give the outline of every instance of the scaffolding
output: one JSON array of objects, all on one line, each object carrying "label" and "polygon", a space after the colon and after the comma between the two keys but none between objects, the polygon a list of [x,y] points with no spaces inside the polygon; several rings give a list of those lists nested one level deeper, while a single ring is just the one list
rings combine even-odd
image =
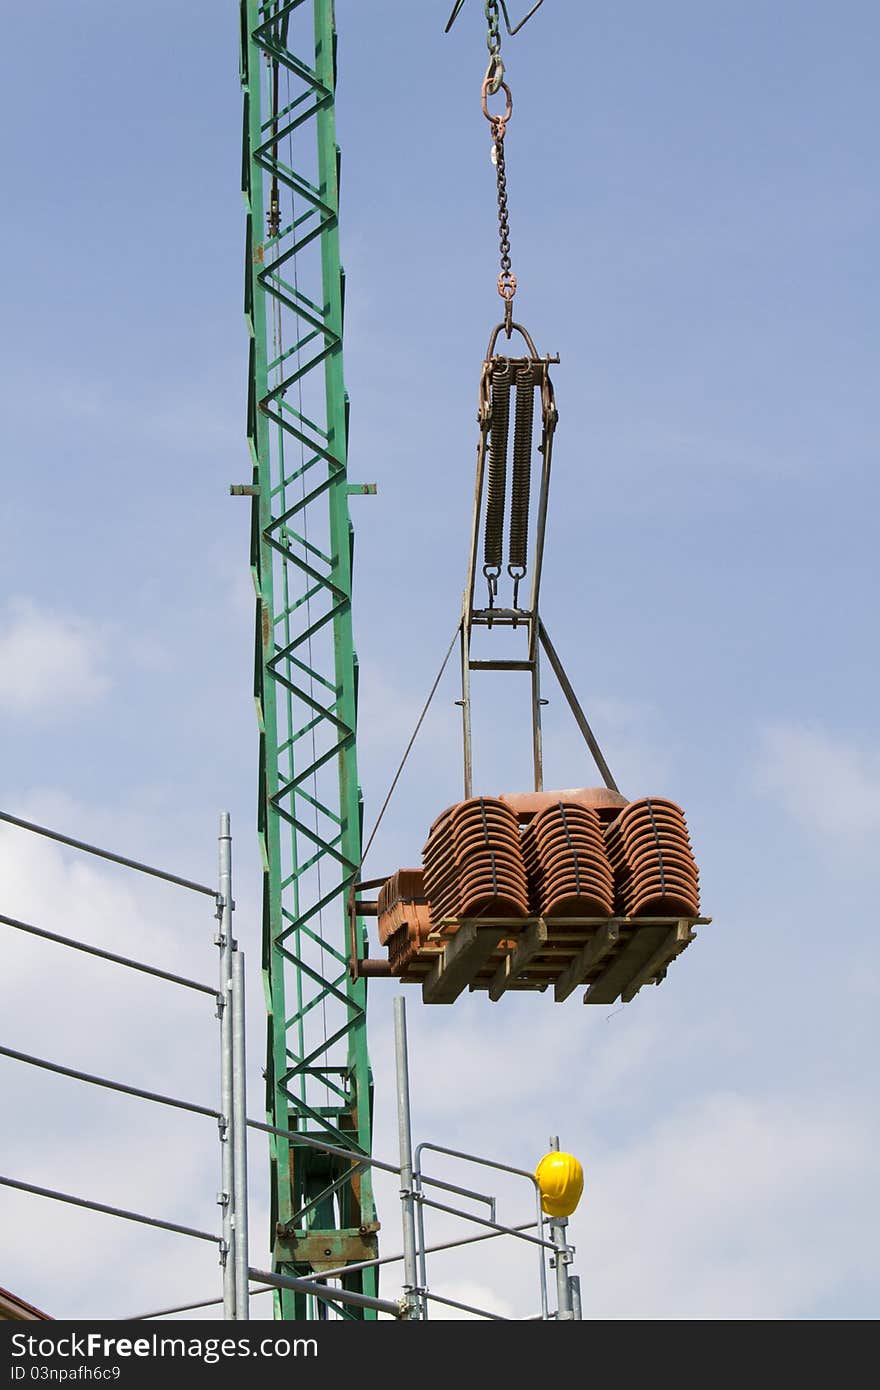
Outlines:
[{"label": "scaffolding", "polygon": [[118,865],[131,872],[141,873],[211,899],[217,924],[213,938],[219,957],[219,978],[216,985],[179,975],[147,962],[130,958],[0,913],[0,923],[16,931],[208,997],[213,1002],[219,1027],[219,1109],[127,1084],[122,1081],[65,1066],[59,1062],[0,1045],[0,1056],[71,1079],[215,1121],[219,1146],[221,1231],[206,1231],[158,1217],[110,1205],[5,1175],[0,1177],[2,1186],[217,1245],[222,1277],[224,1318],[241,1320],[248,1317],[248,1229],[244,956],[233,936],[232,847],[229,813],[223,812],[220,819],[217,885],[212,887],[85,842],[2,811],[0,821]]},{"label": "scaffolding", "polygon": [[[527,1245],[537,1257],[537,1286],[540,1311],[521,1320],[564,1321],[582,1319],[580,1279],[569,1272],[575,1251],[568,1239],[567,1219],[544,1216],[539,1184],[534,1173],[478,1155],[424,1140],[413,1147],[410,1105],[405,999],[398,995],[393,1002],[399,1160],[397,1164],[366,1156],[358,1160],[327,1143],[290,1131],[285,1136],[291,1143],[388,1174],[398,1178],[404,1251],[332,1267],[327,1261],[307,1280],[251,1269],[250,1279],[263,1287],[251,1290],[251,1296],[279,1289],[316,1297],[322,1302],[361,1309],[402,1321],[428,1321],[431,1303],[480,1319],[498,1321],[511,1320],[489,1309],[440,1294],[430,1286],[427,1256],[506,1238]],[[492,1194],[426,1172],[422,1155],[430,1153],[522,1179],[527,1183],[535,1209],[532,1218],[515,1224],[497,1219],[497,1198]],[[366,1296],[329,1284],[365,1270],[376,1276],[381,1266],[403,1264],[403,1280],[399,1297],[394,1301]],[[426,1213],[439,1212],[479,1227],[479,1234],[463,1235],[448,1241],[429,1243],[426,1234]],[[137,1313],[136,1320],[157,1319],[218,1304],[217,1298]],[[484,1216],[429,1195],[431,1188],[487,1206],[489,1214]],[[552,1308],[548,1290],[547,1269],[555,1270],[556,1306]],[[263,1131],[273,1127],[248,1119],[248,1126]],[[558,1139],[551,1137],[551,1148],[558,1148]]]},{"label": "scaffolding", "polygon": [[[0,912],[1,925],[50,945],[90,956],[123,970],[138,972],[211,1001],[217,1026],[218,1107],[133,1085],[117,1078],[86,1071],[0,1043],[0,1057],[71,1080],[212,1121],[217,1128],[220,1220],[218,1230],[210,1230],[32,1182],[22,1175],[0,1174],[0,1184],[7,1189],[215,1245],[222,1279],[220,1295],[130,1316],[134,1321],[161,1317],[221,1305],[224,1320],[248,1320],[253,1294],[273,1291],[310,1299],[342,1316],[370,1314],[405,1320],[426,1320],[431,1302],[482,1318],[498,1320],[497,1313],[437,1293],[428,1282],[428,1255],[505,1237],[529,1246],[538,1258],[539,1319],[580,1317],[578,1282],[567,1273],[574,1250],[567,1242],[564,1224],[543,1217],[537,1179],[527,1171],[428,1141],[413,1146],[410,1115],[409,1078],[404,998],[394,998],[399,1162],[390,1163],[293,1130],[287,1130],[247,1116],[245,1022],[245,956],[233,934],[232,843],[229,813],[221,814],[218,842],[218,879],[214,887],[167,871],[1,811],[0,821],[211,900],[213,911],[213,940],[219,963],[217,983],[189,977]],[[367,1170],[377,1169],[398,1178],[404,1247],[402,1254],[372,1255],[358,1262],[332,1260],[332,1246],[313,1260],[307,1278],[252,1267],[249,1261],[247,1132],[257,1132],[339,1165],[347,1182],[354,1182]],[[524,1179],[536,1205],[532,1219],[515,1223],[498,1220],[495,1196],[425,1171],[424,1155],[433,1154]],[[382,1298],[350,1288],[352,1274],[368,1274],[377,1289],[379,1267],[403,1263],[403,1284],[397,1298]],[[480,1233],[430,1245],[425,1218],[432,1211],[478,1226]],[[557,1268],[557,1308],[548,1307],[547,1259]],[[487,1216],[440,1199],[449,1194],[486,1206]]]}]

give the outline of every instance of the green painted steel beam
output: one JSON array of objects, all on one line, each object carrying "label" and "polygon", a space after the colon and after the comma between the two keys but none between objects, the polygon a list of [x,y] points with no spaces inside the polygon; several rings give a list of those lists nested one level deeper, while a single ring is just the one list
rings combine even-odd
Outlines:
[{"label": "green painted steel beam", "polygon": [[[254,693],[259,733],[258,834],[263,866],[263,965],[267,1018],[267,1122],[352,1150],[352,1162],[271,1137],[271,1242],[280,1272],[307,1276],[323,1250],[332,1251],[332,1264],[363,1259],[377,1229],[369,1169],[356,1161],[371,1153],[372,1083],[366,1040],[366,980],[352,981],[347,970],[347,897],[361,860],[361,805],[356,758],[356,659],[352,629],[352,534],[348,496],[371,486],[350,484],[347,475],[348,404],[343,377],[343,276],[339,243],[339,153],[335,135],[336,43],[333,0],[241,0],[241,79],[244,96],[242,179],[246,210],[245,316],[250,337],[247,433],[253,467],[251,566],[256,592]],[[289,1319],[322,1318],[325,1308],[307,1295],[278,1291],[275,1312]],[[375,1296],[376,1271],[353,1272],[345,1286]],[[365,954],[364,924],[358,923],[358,951]]]}]

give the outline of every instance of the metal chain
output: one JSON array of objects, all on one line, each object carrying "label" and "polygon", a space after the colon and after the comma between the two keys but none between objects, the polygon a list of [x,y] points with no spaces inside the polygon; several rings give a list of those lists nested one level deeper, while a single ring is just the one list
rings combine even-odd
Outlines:
[{"label": "metal chain", "polygon": [[501,42],[498,9],[498,0],[486,0],[485,9],[487,24],[487,35],[486,42],[489,53],[489,60],[486,71],[485,82],[490,95],[496,95],[503,81],[505,69],[500,50]]},{"label": "metal chain", "polygon": [[500,45],[501,41],[499,21],[499,0],[487,0],[484,7],[487,23],[487,47],[491,57],[500,56]]},{"label": "metal chain", "polygon": [[501,270],[497,282],[499,295],[505,300],[505,330],[510,337],[512,318],[512,301],[516,292],[517,282],[511,268],[509,221],[507,195],[507,183],[504,141],[507,124],[512,114],[512,95],[506,83],[502,81],[500,87],[506,98],[506,109],[503,115],[489,112],[487,102],[492,87],[488,73],[482,86],[482,109],[490,124],[493,138],[492,159],[496,167],[500,257]]},{"label": "metal chain", "polygon": [[[510,89],[504,80],[505,70],[501,54],[501,29],[500,20],[502,12],[508,33],[512,36],[519,32],[541,6],[544,0],[535,0],[524,17],[515,27],[511,25],[506,0],[484,0],[484,11],[487,27],[486,43],[489,54],[489,60],[482,86],[482,110],[490,124],[492,132],[492,160],[496,167],[500,254],[500,273],[498,279],[498,292],[505,302],[504,328],[509,338],[512,332],[512,305],[518,283],[511,267],[509,223],[504,142],[506,127],[512,115],[512,97]],[[502,90],[506,99],[506,112],[502,115],[489,112],[487,104],[488,97],[497,95]],[[446,25],[446,33],[453,27],[465,0],[455,0],[452,12]]]},{"label": "metal chain", "polygon": [[[487,46],[489,53],[489,61],[482,87],[482,109],[491,126],[493,143],[492,158],[496,168],[500,254],[500,274],[498,278],[498,292],[505,301],[505,328],[509,337],[512,321],[512,301],[516,291],[516,278],[511,269],[510,243],[504,141],[506,126],[512,114],[512,99],[510,89],[504,81],[504,66],[500,52],[501,44],[499,0],[485,0],[484,8],[487,24]],[[496,95],[500,91],[504,92],[507,104],[504,115],[496,115],[488,112],[487,97]]]},{"label": "metal chain", "polygon": [[494,159],[496,166],[500,259],[501,272],[498,278],[498,291],[506,304],[506,322],[512,314],[512,302],[516,291],[517,283],[516,276],[512,273],[511,264],[505,155],[504,150],[504,134],[503,127],[499,132],[493,124],[494,146]]}]

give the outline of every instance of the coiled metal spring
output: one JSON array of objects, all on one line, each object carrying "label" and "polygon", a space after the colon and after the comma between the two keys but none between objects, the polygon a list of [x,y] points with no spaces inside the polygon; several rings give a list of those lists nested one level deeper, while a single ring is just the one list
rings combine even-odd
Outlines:
[{"label": "coiled metal spring", "polygon": [[537,384],[537,376],[531,364],[525,362],[517,369],[515,419],[512,464],[512,490],[509,529],[508,572],[516,582],[526,573],[527,561],[531,465],[532,457],[535,388]]},{"label": "coiled metal spring", "polygon": [[484,538],[484,560],[483,573],[489,579],[490,603],[497,590],[497,578],[501,571],[507,471],[507,457],[509,430],[510,397],[513,375],[509,362],[504,360],[493,363],[491,382],[491,413],[487,491]]}]

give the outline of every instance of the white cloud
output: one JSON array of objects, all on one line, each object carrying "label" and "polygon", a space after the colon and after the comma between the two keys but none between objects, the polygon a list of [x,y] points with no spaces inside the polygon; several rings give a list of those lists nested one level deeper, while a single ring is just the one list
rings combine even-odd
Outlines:
[{"label": "white cloud", "polygon": [[699,1098],[651,1127],[645,1135],[621,1151],[608,1149],[592,1166],[590,1186],[583,1203],[588,1236],[579,1253],[586,1315],[601,1318],[788,1318],[809,1316],[817,1301],[860,1272],[877,1280],[877,1252],[864,1247],[863,1232],[875,1217],[865,1208],[866,1193],[872,1193],[878,1125],[859,1099],[817,1102],[808,1096],[757,1097],[718,1093]]},{"label": "white cloud", "polygon": [[[416,1055],[443,1057],[443,1066],[432,1073],[429,1093],[421,1089],[414,1100],[421,1119],[439,1130],[491,1117],[494,1152],[522,1133],[522,1097],[540,1098],[559,1114],[565,1113],[571,1079],[566,1059],[589,1054],[590,1070],[578,1080],[577,1105],[579,1120],[588,1112],[597,1114],[620,1103],[628,1085],[649,1062],[661,1042],[659,1025],[637,1002],[626,1007],[624,1027],[603,1026],[611,1011],[582,1007],[583,988],[566,1005],[556,1006],[550,994],[507,999],[491,1006],[483,995],[462,996],[454,1008],[422,1009],[418,988],[406,990]],[[381,1075],[393,1075],[392,1039],[384,1027],[371,1046],[374,1064]],[[462,1088],[461,1077],[469,1075],[478,1056],[480,1067],[469,1086]],[[564,1042],[560,1038],[560,1021],[565,1017]]]},{"label": "white cloud", "polygon": [[108,691],[110,683],[106,670],[106,635],[98,626],[84,620],[44,609],[27,599],[10,600],[0,623],[0,707],[6,714],[40,718],[95,704]]},{"label": "white cloud", "polygon": [[[610,1142],[608,1116],[594,1112],[588,1119],[574,1111],[567,1116],[568,1146],[584,1157],[587,1175],[585,1195],[569,1229],[576,1250],[572,1271],[580,1276],[586,1319],[785,1319],[813,1317],[824,1300],[846,1289],[857,1296],[877,1283],[880,1259],[863,1232],[877,1220],[873,1181],[879,1125],[862,1098],[852,1094],[818,1106],[810,1094],[747,1095],[729,1091],[705,1092],[685,1100],[666,1115],[651,1110],[649,1097],[629,1085],[629,1100],[642,1119],[633,1135]],[[429,1259],[429,1283],[433,1290],[516,1319],[535,1315],[539,1305],[534,1256],[505,1239]],[[445,1239],[471,1233],[463,1223],[449,1224],[428,1237]],[[486,1173],[473,1184],[487,1191],[498,1191],[499,1178]],[[531,1106],[520,1111],[519,1128],[527,1126]],[[382,1205],[389,1214],[393,1193],[387,1192]],[[499,1220],[518,1219],[499,1206]],[[465,1317],[451,1309],[430,1316]],[[398,1235],[389,1228],[387,1250]],[[507,1147],[493,1135],[492,1149]],[[555,1302],[550,1272],[551,1309]]]},{"label": "white cloud", "polygon": [[[3,1045],[152,1091],[215,1107],[218,1094],[218,1044],[214,1000],[0,925],[4,962],[0,992]],[[216,1126],[212,1120],[53,1075],[16,1060],[1,1058],[0,1071],[4,1108],[11,1119],[3,1171],[12,1177],[211,1231],[217,1230],[219,1169]],[[217,1255],[213,1246],[0,1187],[0,1225],[5,1232],[6,1285],[57,1317],[123,1316],[219,1293]],[[0,825],[0,912],[212,985],[216,970],[213,901],[96,861],[12,827]],[[252,1159],[253,1264],[267,1265],[264,1143],[255,1138]],[[259,1110],[262,1037],[258,969],[250,970],[251,1076],[254,1109]],[[89,835],[107,819],[80,807],[81,815],[63,825]],[[174,829],[156,857],[174,865]],[[122,810],[122,833],[139,823],[140,812]],[[259,1299],[253,1315],[271,1316],[271,1299]],[[47,1263],[40,1253],[49,1244],[59,1252],[59,1260]],[[218,1317],[216,1306],[199,1316]]]},{"label": "white cloud", "polygon": [[792,818],[826,844],[829,837],[858,851],[875,838],[880,827],[880,748],[863,746],[828,733],[813,723],[798,723],[777,723],[767,726],[762,733],[762,751],[758,781],[763,791],[779,801]]}]

